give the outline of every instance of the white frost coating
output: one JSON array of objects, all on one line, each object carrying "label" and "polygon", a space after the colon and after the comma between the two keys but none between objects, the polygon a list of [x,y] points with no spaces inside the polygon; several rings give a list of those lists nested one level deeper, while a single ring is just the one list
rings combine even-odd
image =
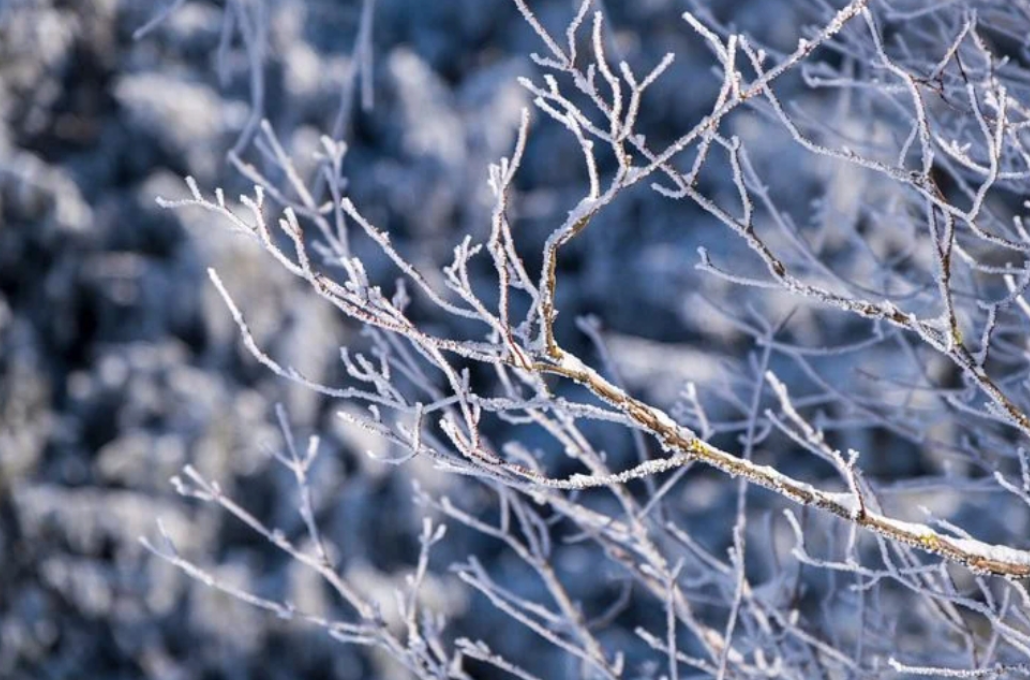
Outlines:
[{"label": "white frost coating", "polygon": [[660,426],[671,431],[684,431],[685,429],[674,421],[663,411],[656,409],[652,409],[651,413]]},{"label": "white frost coating", "polygon": [[877,518],[884,524],[900,532],[935,538],[944,542],[963,552],[996,562],[1030,567],[1030,551],[1016,549],[1005,546],[995,545],[972,539],[944,536],[923,524],[908,522],[882,516]]},{"label": "white frost coating", "polygon": [[912,534],[916,536],[940,538],[945,538],[954,544],[959,539],[953,539],[950,537],[942,537],[935,531],[924,524],[904,521],[884,516],[877,516],[878,520],[884,525],[901,533]]},{"label": "white frost coating", "polygon": [[846,509],[851,516],[855,515],[859,509],[854,493],[848,492],[822,492],[821,495],[828,500]]},{"label": "white frost coating", "polygon": [[560,360],[559,365],[560,368],[566,371],[574,373],[585,373],[590,374],[592,371],[577,357],[568,353],[563,353]]},{"label": "white frost coating", "polygon": [[[778,490],[787,489],[793,489],[807,493],[814,498],[826,497],[825,493],[818,490],[810,484],[797,480],[768,465],[758,465],[748,463],[748,469],[756,482],[761,483]],[[719,451],[725,456],[730,457],[735,461],[742,460]]]},{"label": "white frost coating", "polygon": [[1030,551],[1016,549],[1004,546],[989,544],[973,539],[955,538],[947,537],[948,542],[960,550],[981,556],[988,560],[1003,563],[1030,567]]}]

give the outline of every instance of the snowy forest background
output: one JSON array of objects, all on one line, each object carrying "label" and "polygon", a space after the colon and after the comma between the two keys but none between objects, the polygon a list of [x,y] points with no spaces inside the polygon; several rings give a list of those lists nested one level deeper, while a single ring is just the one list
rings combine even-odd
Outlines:
[{"label": "snowy forest background", "polygon": [[[294,384],[257,362],[206,269],[216,270],[261,350],[320,385],[345,385],[352,378],[339,347],[377,357],[373,338],[210,210],[161,208],[156,198],[188,199],[187,175],[207,198],[254,193],[230,153],[291,196],[269,129],[304,180],[318,184],[326,133],[346,143],[344,192],[412,264],[439,274],[464,238],[489,240],[495,207],[487,167],[513,154],[524,109],[533,110],[525,150],[509,199],[515,244],[535,278],[545,242],[584,196],[591,178],[579,138],[532,103],[548,48],[513,0],[194,0],[158,5],[134,0],[0,0],[0,678],[439,678],[722,677],[848,678],[1030,675],[1030,603],[1024,578],[984,574],[696,464],[624,483],[618,503],[604,489],[559,491],[553,503],[493,478],[447,472],[422,455],[395,466],[405,447],[354,424],[366,407]],[[692,199],[676,200],[642,182],[621,192],[559,257],[556,330],[566,350],[716,445],[822,488],[850,492],[833,453],[849,456],[884,515],[1020,551],[1030,547],[1030,489],[1025,426],[993,408],[975,369],[950,360],[962,346],[1018,410],[1028,406],[1029,240],[1020,221],[1030,184],[1030,4],[1020,0],[933,3],[875,0],[775,84],[775,95],[800,131],[796,135],[762,95],[726,119],[692,188],[737,215],[745,186],[766,241],[798,277],[929,320],[947,311],[945,290],[954,289],[954,326],[941,325],[943,352],[881,310],[859,315],[770,279],[755,248]],[[642,97],[635,129],[661,150],[708,115],[726,83],[716,44],[740,34],[777,64],[830,24],[846,3],[796,0],[606,0],[589,5],[579,33],[587,61],[595,26],[612,68],[623,59],[641,78],[672,52],[675,59]],[[335,571],[379,609],[377,628],[334,628],[332,622],[363,623],[320,574],[216,504],[180,495],[185,466],[299,546],[310,536],[296,477],[274,454],[304,447],[317,434],[317,453],[304,488]],[[543,427],[498,416],[481,432],[563,478],[583,471],[581,459]],[[651,437],[618,421],[587,418],[579,431],[615,472],[666,454]],[[576,506],[619,520],[630,506],[669,567],[660,574],[625,543],[583,523]],[[396,265],[351,220],[351,250],[372,280],[392,291]],[[580,2],[531,0],[532,19],[562,43]],[[474,336],[466,323],[416,304],[410,317],[436,334]],[[318,621],[252,606],[212,582],[311,614]],[[955,220],[955,272],[944,278],[939,253],[949,215]],[[476,290],[498,287],[488,257],[470,268]],[[555,398],[599,404],[549,375]],[[473,369],[467,389],[489,394],[497,376]],[[686,174],[702,155],[696,144],[674,160]],[[178,554],[200,572],[171,563],[159,521]],[[596,169],[605,182],[617,172],[617,161],[601,157]],[[737,54],[744,82],[756,79],[742,47]]]}]

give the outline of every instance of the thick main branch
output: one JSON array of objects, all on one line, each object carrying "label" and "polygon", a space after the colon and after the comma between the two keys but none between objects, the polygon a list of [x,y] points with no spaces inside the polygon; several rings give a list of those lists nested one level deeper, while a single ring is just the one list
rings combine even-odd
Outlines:
[{"label": "thick main branch", "polygon": [[573,356],[563,352],[558,364],[537,364],[537,369],[566,377],[587,388],[596,396],[631,418],[659,441],[664,449],[675,453],[668,458],[646,462],[611,479],[580,475],[564,481],[553,480],[547,485],[568,488],[581,488],[619,483],[677,467],[695,459],[734,477],[740,477],[802,505],[815,507],[829,512],[892,541],[900,542],[964,565],[977,572],[1012,577],[1030,577],[1030,552],[968,539],[943,535],[925,524],[902,521],[871,511],[859,502],[852,492],[828,492],[791,477],[772,467],[738,457],[704,441],[687,428],[678,425],[668,414],[629,395]]}]

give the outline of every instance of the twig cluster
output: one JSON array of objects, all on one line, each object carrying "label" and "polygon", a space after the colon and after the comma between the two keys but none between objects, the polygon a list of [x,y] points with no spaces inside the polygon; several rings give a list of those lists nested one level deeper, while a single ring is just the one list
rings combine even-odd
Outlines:
[{"label": "twig cluster", "polygon": [[[545,49],[532,57],[541,75],[522,81],[539,113],[568,129],[580,148],[587,180],[583,196],[543,242],[539,272],[528,267],[513,227],[514,180],[526,153],[531,114],[524,112],[513,153],[488,169],[494,205],[489,236],[482,244],[465,237],[440,273],[425,273],[345,195],[345,121],[322,139],[320,174],[310,182],[300,176],[269,123],[262,122],[234,150],[232,161],[256,188],[233,205],[219,190],[210,199],[188,178],[189,198],[159,201],[168,208],[198,207],[217,214],[364,331],[371,351],[340,350],[348,385],[325,385],[280,363],[255,341],[240,308],[215,271],[209,272],[252,355],[276,374],[332,398],[365,405],[365,412],[340,411],[340,417],[393,443],[395,465],[418,456],[489,488],[500,512],[496,523],[421,490],[417,499],[436,514],[498,541],[538,578],[549,602],[534,601],[500,583],[473,557],[454,568],[458,577],[504,613],[574,660],[588,677],[628,677],[627,656],[601,635],[631,602],[646,598],[664,609],[665,630],[636,629],[637,639],[664,659],[664,676],[677,679],[684,668],[717,677],[824,677],[869,677],[887,672],[967,678],[1026,673],[1030,646],[1030,596],[1019,579],[1030,575],[1030,553],[1021,545],[991,545],[940,518],[917,523],[892,514],[888,497],[905,491],[870,479],[860,463],[882,452],[833,445],[837,432],[868,428],[963,461],[974,473],[939,480],[946,489],[990,487],[1030,507],[1027,331],[1030,237],[1012,206],[1030,179],[1028,71],[1015,60],[998,57],[992,43],[1012,37],[1007,21],[1030,27],[1025,7],[952,3],[911,8],[902,3],[855,0],[831,11],[787,53],[760,44],[720,23],[698,3],[682,19],[712,53],[721,84],[706,116],[663,146],[653,146],[639,129],[648,92],[674,64],[670,53],[644,74],[607,60],[604,11],[585,0],[561,36],[550,31],[526,0],[514,3]],[[832,315],[852,317],[868,336],[822,347],[799,345],[757,311],[725,318],[756,343],[751,365],[722,394],[740,416],[734,419],[708,413],[703,388],[685,387],[682,403],[664,409],[629,393],[612,362],[597,368],[565,348],[556,326],[562,250],[592,229],[597,217],[628,189],[643,182],[666,198],[693,204],[741,240],[760,264],[748,273],[701,250],[699,270]],[[179,482],[182,493],[220,506],[328,582],[357,622],[327,621],[215,581],[177,554],[170,539],[151,549],[196,577],[278,615],[308,619],[341,640],[381,646],[419,678],[468,677],[461,660],[470,658],[524,679],[534,674],[471,638],[447,643],[441,620],[419,609],[418,591],[444,527],[427,519],[409,590],[398,597],[405,630],[389,630],[378,608],[340,575],[317,530],[307,476],[319,444],[300,452],[282,415],[288,454],[278,459],[296,478],[310,551],[266,526],[190,468]],[[834,171],[860,176],[872,199],[841,213],[824,196],[811,220],[825,233],[841,232],[835,243],[823,242],[779,204],[761,148],[733,131],[745,115],[790,138],[799,155]],[[667,500],[698,462],[740,480],[730,549],[724,560],[700,545],[678,522]],[[558,526],[576,527],[571,540],[589,542],[625,583],[610,610],[588,617],[554,565]],[[751,486],[765,487],[785,502],[796,567],[780,565],[760,588],[748,566],[749,493]],[[924,606],[954,641],[945,653],[907,665],[895,658],[891,624],[880,601],[888,587],[901,589]],[[777,89],[791,78],[883,121],[882,137],[869,142],[780,99]],[[853,630],[824,634],[798,614],[798,574],[813,567],[835,582],[823,604],[827,619],[844,603],[858,612]],[[494,423],[538,428],[581,471],[556,476],[554,459],[529,451],[517,440],[496,441]],[[756,461],[757,448],[775,445],[811,453],[834,472],[836,483],[804,478],[785,466]],[[631,430],[639,460],[616,468],[590,431],[597,423]],[[371,279],[349,243],[359,236],[376,245],[400,275],[390,291]],[[853,364],[882,389],[868,394],[836,385],[823,374],[827,361]],[[732,200],[705,192],[705,175],[728,167]],[[459,335],[417,322],[416,302],[465,331]],[[241,159],[252,140],[283,184]],[[875,359],[889,354],[906,363],[906,376],[877,373]],[[798,394],[773,364],[794,366],[807,384]],[[579,326],[605,359],[604,335],[590,320]],[[869,232],[897,232],[895,252],[883,252]],[[475,272],[480,259],[493,266],[489,288]],[[960,434],[939,437],[942,412]],[[712,443],[737,434],[738,450]],[[950,373],[958,387],[944,388],[938,376]],[[830,523],[808,511],[809,507],[838,517]],[[987,623],[986,636],[970,623],[971,616]],[[843,242],[852,256],[844,263],[836,255]]]}]

